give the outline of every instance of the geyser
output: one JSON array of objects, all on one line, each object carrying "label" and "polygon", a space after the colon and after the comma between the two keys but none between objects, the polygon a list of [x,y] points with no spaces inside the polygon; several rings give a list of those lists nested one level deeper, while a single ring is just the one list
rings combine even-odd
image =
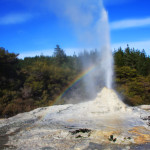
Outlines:
[{"label": "geyser", "polygon": [[[101,88],[106,87],[109,89],[112,89],[113,79],[113,57],[110,44],[110,33],[109,28],[108,15],[104,7],[103,6],[102,1],[100,6],[99,4],[99,18],[97,18],[96,22],[94,22],[95,24],[94,29],[95,27],[96,36],[98,37],[95,37],[97,42],[98,50],[99,51],[95,61],[94,62],[89,59],[86,59],[86,58],[82,60],[83,64],[83,70],[86,69],[87,64],[89,64],[97,66],[95,70],[92,72],[84,79],[85,83],[87,92],[88,90],[89,97],[95,96],[96,94]],[[110,99],[109,99],[110,101],[112,100]],[[93,44],[92,42],[91,44]],[[99,78],[101,79],[98,79]]]},{"label": "geyser", "polygon": [[[110,35],[109,30],[108,15],[103,5],[103,0],[66,0],[64,1],[60,0],[56,0],[54,1],[48,1],[49,5],[48,6],[50,10],[51,11],[56,14],[59,18],[63,18],[64,21],[65,19],[65,24],[69,24],[73,29],[73,31],[77,36],[80,42],[80,47],[84,47],[85,49],[89,49],[89,47],[96,48],[99,52],[99,56],[97,56],[97,60],[94,62],[98,62],[93,64],[92,60],[91,62],[91,66],[95,65],[96,66],[98,65],[95,72],[91,74],[85,79],[85,83],[87,88],[91,88],[86,90],[91,91],[87,93],[95,93],[97,86],[94,80],[95,80],[95,74],[98,74],[100,79],[104,81],[98,84],[101,84],[101,89],[104,85],[108,88],[112,88],[113,64],[113,60],[110,43]],[[83,70],[87,69],[85,64],[88,64],[90,60],[84,59],[83,62]]]},{"label": "geyser", "polygon": [[99,36],[102,36],[101,49],[101,56],[100,54],[101,60],[100,65],[101,65],[100,69],[102,69],[104,77],[104,79],[105,83],[104,83],[106,87],[111,89],[112,88],[113,74],[113,57],[110,44],[110,35],[109,30],[108,15],[105,9],[103,8],[101,13],[102,15],[100,20],[100,24],[99,26],[100,30],[99,32]]},{"label": "geyser", "polygon": [[[108,15],[102,3],[102,0],[101,3],[98,5],[96,5],[100,7],[97,9],[97,13],[99,10],[96,20],[93,21],[92,20],[90,25],[93,24],[94,32],[96,33],[92,33],[93,29],[85,27],[88,29],[90,29],[92,30],[87,32],[91,32],[91,35],[95,34],[93,35],[96,37],[91,37],[92,40],[88,43],[91,43],[91,46],[96,46],[98,47],[98,56],[95,58],[98,60],[94,61],[94,62],[86,58],[82,60],[83,64],[83,68],[84,70],[86,65],[87,67],[87,64],[91,63],[91,65],[99,66],[85,79],[86,88],[87,87],[88,91],[90,91],[90,93],[94,93],[95,90],[96,92],[97,86],[97,82],[93,81],[95,80],[95,74],[104,80],[102,81],[101,79],[101,83],[99,83],[101,87],[106,87],[110,89],[112,88],[113,76],[113,57],[110,44],[110,33],[109,28]],[[91,16],[94,15],[94,10],[90,10]],[[86,2],[85,5],[87,5]],[[89,88],[90,86],[90,89],[88,89]],[[94,16],[93,17],[94,19]],[[85,38],[86,40],[86,37]],[[95,44],[96,42],[96,45]]]}]

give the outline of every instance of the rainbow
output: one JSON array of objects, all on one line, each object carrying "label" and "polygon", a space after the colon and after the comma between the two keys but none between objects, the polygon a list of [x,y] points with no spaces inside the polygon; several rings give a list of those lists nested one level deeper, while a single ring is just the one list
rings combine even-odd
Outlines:
[{"label": "rainbow", "polygon": [[51,106],[57,103],[58,101],[59,103],[59,101],[69,90],[70,89],[78,82],[85,76],[94,70],[96,67],[97,66],[93,65],[91,66],[82,72],[78,75],[77,76],[75,79],[70,82],[70,85],[69,83],[67,87],[66,85],[66,87],[61,93],[54,101],[54,102],[50,104]]}]

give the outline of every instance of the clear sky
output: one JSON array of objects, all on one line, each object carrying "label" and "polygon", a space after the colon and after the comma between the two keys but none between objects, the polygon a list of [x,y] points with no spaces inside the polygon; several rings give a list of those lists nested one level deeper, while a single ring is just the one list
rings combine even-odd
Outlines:
[{"label": "clear sky", "polygon": [[[84,28],[87,30],[91,30],[96,21],[99,16],[99,10],[101,9],[98,4],[102,0],[0,0],[0,47],[4,47],[6,49],[10,52],[20,53],[20,58],[27,56],[33,56],[42,54],[47,55],[52,55],[54,49],[57,43],[64,49],[67,54],[73,54],[74,51],[78,54],[79,51],[87,48],[98,48],[94,45],[87,44],[82,44],[83,39],[89,41],[89,37],[82,36]],[[131,48],[132,46],[141,50],[144,49],[149,56],[150,54],[150,0],[103,0],[104,6],[108,14],[109,19],[110,33],[111,45],[112,49],[116,49],[121,46],[124,48],[128,43]],[[97,34],[93,33],[93,37]],[[92,31],[88,33],[92,34]]]}]

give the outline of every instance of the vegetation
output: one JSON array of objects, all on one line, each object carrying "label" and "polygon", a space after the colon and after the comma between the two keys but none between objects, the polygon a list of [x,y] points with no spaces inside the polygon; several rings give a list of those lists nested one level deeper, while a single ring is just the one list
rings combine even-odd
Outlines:
[{"label": "vegetation", "polygon": [[[82,65],[81,58],[89,60],[94,61],[97,56],[97,50],[89,52],[86,51],[78,56],[75,55],[71,56],[67,56],[64,51],[64,50],[59,47],[59,45],[56,45],[53,56],[37,56],[32,58],[28,57],[23,59],[18,59],[18,54],[10,53],[6,50],[4,48],[0,48],[0,117],[7,117],[12,116],[18,113],[29,111],[35,108],[45,106],[51,105],[62,91],[67,87],[69,83],[75,79],[81,72]],[[116,51],[114,53],[116,84],[115,88],[116,88],[118,92],[122,94],[126,103],[132,105],[150,104],[150,57],[145,54],[144,49],[142,52],[138,50],[130,49],[128,45],[124,51],[120,48]],[[77,86],[81,88],[78,90],[78,94],[82,96],[84,92],[81,81]],[[63,104],[63,101],[59,102]]]},{"label": "vegetation", "polygon": [[138,50],[130,49],[128,45],[127,48],[123,51],[120,47],[117,52],[116,50],[114,53],[115,68],[116,76],[116,88],[123,96],[126,103],[133,106],[138,105],[146,104],[150,104],[150,57],[148,56],[146,56],[146,54],[144,50],[141,52]]}]

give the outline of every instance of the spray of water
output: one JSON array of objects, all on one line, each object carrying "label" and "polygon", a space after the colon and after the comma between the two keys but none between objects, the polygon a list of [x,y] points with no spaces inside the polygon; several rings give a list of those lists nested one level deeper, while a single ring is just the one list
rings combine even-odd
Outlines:
[{"label": "spray of water", "polygon": [[98,23],[98,30],[97,28],[100,37],[103,37],[100,40],[101,53],[100,57],[101,57],[100,67],[102,72],[103,72],[104,80],[104,85],[108,88],[112,88],[113,76],[113,57],[110,44],[110,35],[109,28],[108,15],[106,11],[103,6],[101,13],[101,17]]},{"label": "spray of water", "polygon": [[[86,87],[89,88],[90,93],[96,91],[95,87],[94,77],[95,79],[95,74],[99,74],[99,78],[101,78],[101,82],[103,82],[103,86],[105,86],[108,88],[112,88],[113,64],[113,58],[111,50],[110,41],[109,25],[108,20],[108,15],[103,5],[103,1],[101,0],[64,0],[66,1],[59,0],[51,1],[46,0],[49,5],[47,5],[51,11],[57,15],[57,16],[66,21],[73,29],[78,38],[81,42],[85,48],[91,47],[96,48],[100,51],[99,56],[97,56],[97,61],[99,65],[99,66],[95,72],[91,74],[85,79]],[[93,62],[87,59],[83,59],[83,69],[85,69],[86,64],[90,62],[93,63]]]}]

